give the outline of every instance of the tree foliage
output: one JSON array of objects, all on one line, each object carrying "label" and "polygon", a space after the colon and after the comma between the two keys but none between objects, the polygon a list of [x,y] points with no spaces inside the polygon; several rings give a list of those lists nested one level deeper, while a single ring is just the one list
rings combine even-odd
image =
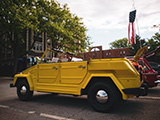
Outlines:
[{"label": "tree foliage", "polygon": [[132,48],[130,52],[132,54],[130,55],[135,55],[138,50],[142,47],[148,44],[147,43],[145,40],[146,39],[141,39],[141,37],[137,35],[136,36],[135,40],[136,38],[136,44],[130,45],[127,38],[120,39],[118,40],[113,41],[115,42],[110,43],[111,47],[109,48],[114,49],[120,48],[131,47]]},{"label": "tree foliage", "polygon": [[133,44],[132,47],[131,52],[130,50],[131,55],[135,55],[140,48],[148,44],[147,43],[145,40],[146,39],[140,39],[142,38],[138,35],[137,34],[135,40],[136,38],[136,44]]},{"label": "tree foliage", "polygon": [[[31,29],[38,32],[47,32],[49,36],[53,42],[54,47],[58,47],[60,49],[64,49],[67,51],[73,51],[71,52],[79,51],[83,52],[86,47],[91,43],[89,43],[89,39],[85,32],[87,31],[87,30],[84,25],[81,21],[82,19],[77,16],[70,13],[69,9],[66,3],[62,8],[59,3],[58,3],[53,0],[49,1],[43,0],[20,0],[22,1],[16,0],[1,0],[1,10],[0,8],[1,16],[0,33],[1,39],[5,37],[2,36],[5,35],[9,33],[10,32],[14,32],[18,38],[16,39],[18,44],[24,43],[24,36],[23,32],[27,29]],[[10,44],[9,41],[1,41],[2,45],[6,45]]]},{"label": "tree foliage", "polygon": [[128,43],[128,39],[127,38],[123,38],[121,39],[113,41],[115,42],[110,43],[111,47],[109,48],[113,49],[120,48],[130,47],[130,45]]},{"label": "tree foliage", "polygon": [[159,46],[160,46],[160,35],[157,31],[157,33],[155,33],[154,37],[153,35],[151,39],[148,39],[147,45],[149,46],[149,51],[147,52],[150,52],[154,50]]},{"label": "tree foliage", "polygon": [[[80,18],[74,14],[72,14],[66,4],[62,6],[57,2],[53,0],[1,0],[0,3],[0,36],[0,44],[4,47],[5,47],[14,51],[15,65],[15,67],[19,56],[26,52],[24,48],[25,38],[25,34],[27,29],[30,29],[38,33],[39,32],[47,32],[48,36],[49,39],[52,40],[53,46],[55,48],[61,49],[67,52],[67,51],[78,52],[84,52],[85,49],[90,45],[89,38],[86,34],[87,29],[86,28],[83,23],[81,18]],[[14,40],[12,39],[14,36]]]},{"label": "tree foliage", "polygon": [[145,39],[140,39],[142,38],[138,35],[136,35],[136,44],[130,45],[128,43],[128,39],[126,38],[121,39],[117,40],[113,41],[115,42],[110,43],[111,47],[109,48],[114,49],[119,48],[132,47],[131,52],[130,50],[131,55],[135,55],[138,50],[142,47],[146,45],[148,46],[148,50],[147,54],[148,53],[154,50],[159,46],[160,46],[160,32],[159,34],[158,32],[154,34],[151,38],[146,41]]}]

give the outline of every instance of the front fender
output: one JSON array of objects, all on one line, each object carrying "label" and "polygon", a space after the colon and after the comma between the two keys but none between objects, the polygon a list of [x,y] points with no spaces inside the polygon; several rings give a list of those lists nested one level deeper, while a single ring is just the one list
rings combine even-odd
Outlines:
[{"label": "front fender", "polygon": [[31,91],[33,91],[33,84],[30,74],[16,74],[14,77],[13,86],[16,86],[16,81],[17,83],[18,78],[26,78],[27,81],[29,85]]}]

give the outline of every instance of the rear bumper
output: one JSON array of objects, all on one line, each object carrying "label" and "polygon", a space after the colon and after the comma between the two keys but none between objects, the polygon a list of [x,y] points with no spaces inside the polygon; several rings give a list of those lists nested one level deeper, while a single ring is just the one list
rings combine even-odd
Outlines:
[{"label": "rear bumper", "polygon": [[144,87],[139,87],[141,88],[130,88],[121,90],[126,94],[129,95],[136,95],[137,96],[144,95],[146,92]]}]

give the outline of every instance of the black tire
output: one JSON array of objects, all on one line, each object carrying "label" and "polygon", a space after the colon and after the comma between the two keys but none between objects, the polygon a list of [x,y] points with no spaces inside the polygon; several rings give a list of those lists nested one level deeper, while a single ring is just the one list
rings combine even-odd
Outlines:
[{"label": "black tire", "polygon": [[[116,90],[114,86],[113,88],[113,85],[105,83],[97,83],[93,85],[92,85],[89,90],[88,93],[88,100],[91,105],[96,111],[103,112],[109,112],[114,106],[117,102],[118,95]],[[101,91],[103,94],[104,95],[99,95],[100,93]]]},{"label": "black tire", "polygon": [[27,101],[31,99],[33,95],[33,91],[30,91],[30,88],[27,81],[25,80],[20,80],[20,81],[17,86],[17,92],[18,98],[22,101]]},{"label": "black tire", "polygon": [[148,95],[148,89],[149,87],[147,83],[142,83],[141,87],[144,87],[145,91],[145,93],[141,96],[145,96]]},{"label": "black tire", "polygon": [[54,97],[60,95],[57,93],[51,93],[53,97],[54,95]]}]

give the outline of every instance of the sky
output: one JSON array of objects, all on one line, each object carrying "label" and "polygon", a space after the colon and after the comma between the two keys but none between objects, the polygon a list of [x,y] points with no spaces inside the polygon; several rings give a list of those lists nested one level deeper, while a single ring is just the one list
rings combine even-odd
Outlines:
[{"label": "sky", "polygon": [[160,24],[160,0],[56,0],[62,5],[66,3],[70,9],[71,13],[75,14],[79,17],[83,18],[82,22],[84,22],[84,24],[87,29],[87,34],[90,38],[93,43],[91,46],[102,46],[103,50],[110,49],[110,47],[109,43],[113,42],[113,41],[128,37],[129,12],[135,9],[137,10],[136,17],[135,25],[136,29],[136,34],[147,40],[147,39],[151,38],[154,34],[155,33],[159,31],[159,28],[153,28],[153,25],[157,25]]}]

